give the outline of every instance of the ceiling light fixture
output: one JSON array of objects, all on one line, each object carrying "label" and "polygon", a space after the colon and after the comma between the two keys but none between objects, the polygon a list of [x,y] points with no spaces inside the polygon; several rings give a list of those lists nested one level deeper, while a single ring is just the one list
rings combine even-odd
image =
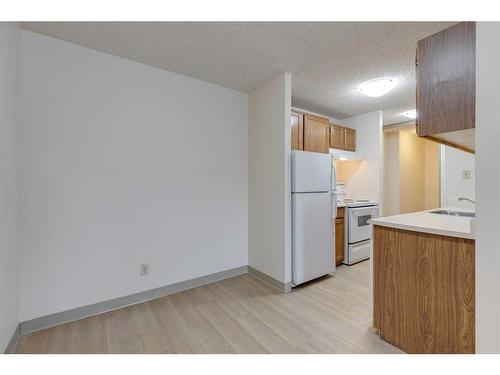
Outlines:
[{"label": "ceiling light fixture", "polygon": [[394,89],[398,85],[398,80],[394,78],[382,78],[380,79],[376,79],[364,82],[359,86],[359,91],[365,95],[371,97],[379,97],[385,95]]},{"label": "ceiling light fixture", "polygon": [[404,113],[404,117],[405,116],[410,119],[416,119],[417,113],[416,115],[416,110],[412,109],[414,110],[410,110]]}]

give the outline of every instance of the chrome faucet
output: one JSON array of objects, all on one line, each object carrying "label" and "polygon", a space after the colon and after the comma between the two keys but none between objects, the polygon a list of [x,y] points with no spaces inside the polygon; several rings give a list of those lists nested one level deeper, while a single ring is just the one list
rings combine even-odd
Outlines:
[{"label": "chrome faucet", "polygon": [[468,201],[474,204],[475,204],[477,203],[473,200],[463,197],[459,197],[458,200],[461,201]]}]

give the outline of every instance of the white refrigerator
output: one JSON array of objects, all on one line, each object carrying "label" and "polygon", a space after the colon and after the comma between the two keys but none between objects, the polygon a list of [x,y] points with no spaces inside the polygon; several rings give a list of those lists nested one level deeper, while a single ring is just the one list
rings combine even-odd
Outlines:
[{"label": "white refrigerator", "polygon": [[292,155],[292,284],[295,286],[333,272],[335,268],[334,233],[334,223],[336,212],[335,179],[331,156],[327,154],[299,151],[293,150]]}]

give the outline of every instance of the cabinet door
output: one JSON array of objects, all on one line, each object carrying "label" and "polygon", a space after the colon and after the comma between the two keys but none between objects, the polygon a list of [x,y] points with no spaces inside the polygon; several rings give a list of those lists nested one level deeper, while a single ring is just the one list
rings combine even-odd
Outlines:
[{"label": "cabinet door", "polygon": [[337,219],[344,218],[345,214],[345,208],[343,207],[337,207],[337,212],[336,217]]},{"label": "cabinet door", "polygon": [[303,150],[303,114],[296,112],[292,111],[291,118],[291,148],[295,150]]},{"label": "cabinet door", "polygon": [[329,136],[330,131],[329,120],[322,117],[306,114],[304,116],[304,151],[307,151],[323,153],[328,153],[330,141]]},{"label": "cabinet door", "polygon": [[418,124],[417,132],[419,136],[425,136],[454,131],[475,128],[475,22],[462,22],[418,42],[417,55],[417,102]]},{"label": "cabinet door", "polygon": [[330,147],[338,149],[344,149],[345,147],[345,128],[335,125],[331,124],[333,125],[330,125]]},{"label": "cabinet door", "polygon": [[337,266],[341,265],[343,260],[344,260],[344,218],[337,218],[335,221],[335,252],[336,266]]},{"label": "cabinet door", "polygon": [[355,129],[345,128],[345,149],[349,151],[356,151],[356,133]]}]

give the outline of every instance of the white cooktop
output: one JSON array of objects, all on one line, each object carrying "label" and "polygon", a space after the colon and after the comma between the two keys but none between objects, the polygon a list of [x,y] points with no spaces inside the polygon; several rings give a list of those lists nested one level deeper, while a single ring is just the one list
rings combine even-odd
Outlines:
[{"label": "white cooktop", "polygon": [[346,198],[338,200],[337,201],[337,206],[340,207],[357,207],[374,206],[378,205],[378,202],[376,201],[371,200],[367,199],[351,199]]}]

